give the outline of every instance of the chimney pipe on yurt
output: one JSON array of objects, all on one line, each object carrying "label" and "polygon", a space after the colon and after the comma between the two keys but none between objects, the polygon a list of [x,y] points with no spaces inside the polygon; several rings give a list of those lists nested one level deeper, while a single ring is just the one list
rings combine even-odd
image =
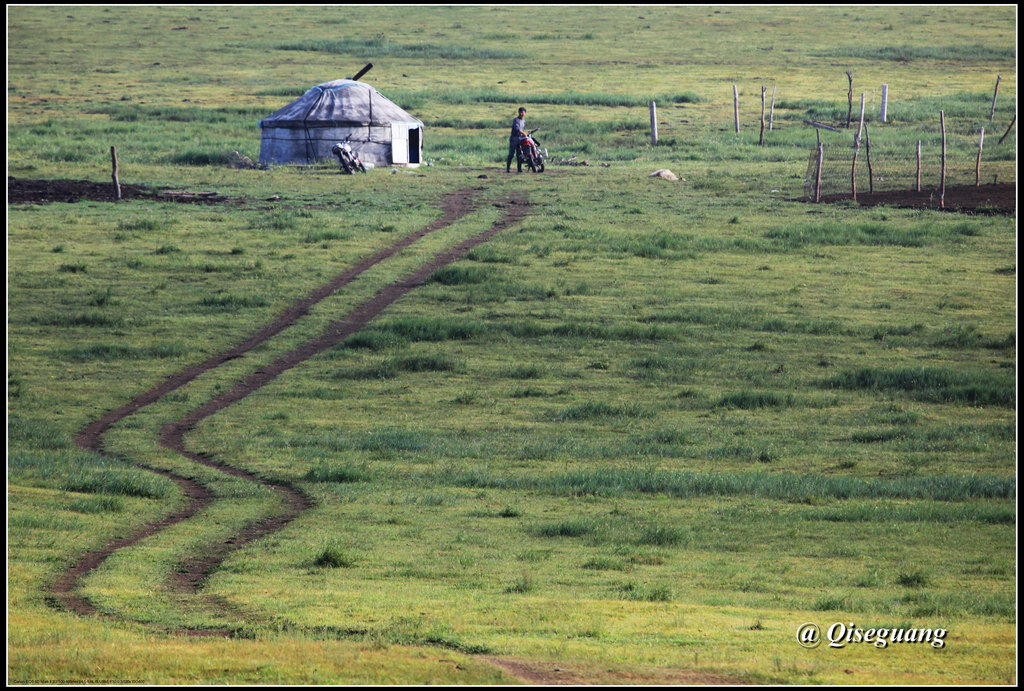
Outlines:
[{"label": "chimney pipe on yurt", "polygon": [[371,69],[372,69],[373,65],[372,63],[369,63],[361,69],[356,75],[352,77],[352,81],[357,81]]}]

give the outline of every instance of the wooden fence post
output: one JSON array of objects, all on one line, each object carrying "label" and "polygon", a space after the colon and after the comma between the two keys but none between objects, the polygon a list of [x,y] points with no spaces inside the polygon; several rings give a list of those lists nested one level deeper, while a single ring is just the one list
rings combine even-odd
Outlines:
[{"label": "wooden fence post", "polygon": [[996,102],[998,94],[999,86],[1001,79],[1000,75],[997,76],[994,93],[991,107],[990,116],[990,124],[992,124],[994,119],[994,115],[996,107]]},{"label": "wooden fence post", "polygon": [[848,77],[849,82],[848,99],[848,114],[846,123],[846,127],[849,128],[851,124],[852,116],[853,99],[852,78],[852,73],[848,71],[845,73]]},{"label": "wooden fence post", "polygon": [[738,134],[740,131],[739,110],[738,101],[738,90],[736,85],[733,85],[734,97],[734,110],[735,132]]},{"label": "wooden fence post", "polygon": [[818,151],[818,155],[816,173],[815,196],[815,203],[820,203],[821,195],[821,182],[823,162],[823,145],[820,140],[820,134],[819,132]]},{"label": "wooden fence post", "polygon": [[112,165],[112,178],[116,200],[122,200],[122,194],[119,182],[118,167],[118,163],[115,146],[111,146],[110,149]]},{"label": "wooden fence post", "polygon": [[658,137],[656,113],[656,105],[655,101],[650,101],[651,139],[652,145],[656,145],[658,141]]},{"label": "wooden fence post", "polygon": [[864,126],[865,144],[866,155],[869,177],[869,193],[873,194],[873,170],[870,153],[870,137],[867,125]]},{"label": "wooden fence post", "polygon": [[857,134],[855,138],[853,160],[851,174],[852,199],[856,202],[856,172],[857,162],[864,125],[864,110],[865,94],[862,93],[861,100],[861,108],[860,123]]},{"label": "wooden fence post", "polygon": [[1003,136],[1002,136],[998,142],[998,144],[1002,144],[1012,129],[1015,123],[1016,119],[1016,115],[1015,115]]},{"label": "wooden fence post", "polygon": [[776,97],[777,84],[773,86],[773,93],[770,106],[768,127],[769,131],[773,131],[773,119],[774,109]]},{"label": "wooden fence post", "polygon": [[919,192],[921,191],[921,140],[918,140],[917,145],[917,163],[916,186],[916,191]]},{"label": "wooden fence post", "polygon": [[985,130],[982,126],[979,141],[978,150],[976,166],[976,186],[980,186],[980,168],[982,153]]},{"label": "wooden fence post", "polygon": [[881,122],[886,124],[887,120],[887,109],[888,87],[887,83],[882,85],[881,100]]},{"label": "wooden fence post", "polygon": [[940,110],[940,122],[942,137],[941,162],[940,185],[940,209],[944,209],[945,180],[946,174],[946,133],[944,121],[944,111]]},{"label": "wooden fence post", "polygon": [[763,146],[764,142],[765,120],[766,91],[766,87],[762,86],[761,99],[761,115],[760,126],[759,145]]}]

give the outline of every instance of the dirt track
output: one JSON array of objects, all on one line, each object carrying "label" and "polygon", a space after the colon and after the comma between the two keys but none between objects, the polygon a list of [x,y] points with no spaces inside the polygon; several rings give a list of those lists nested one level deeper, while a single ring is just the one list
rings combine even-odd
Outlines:
[{"label": "dirt track", "polygon": [[[330,327],[320,336],[249,376],[231,390],[163,429],[159,443],[191,460],[236,477],[241,477],[263,484],[282,497],[287,508],[283,513],[262,519],[207,551],[186,560],[176,581],[179,590],[194,592],[231,552],[260,537],[282,528],[311,506],[311,500],[299,489],[290,485],[272,482],[204,455],[188,452],[184,447],[184,434],[200,421],[240,400],[292,367],[333,346],[357,331],[388,306],[421,283],[432,273],[521,219],[529,209],[523,198],[511,198],[500,203],[506,209],[503,217],[488,230],[443,252],[402,281],[384,288],[376,296]],[[74,441],[80,448],[103,454],[103,436],[113,425],[188,383],[200,375],[244,354],[296,322],[314,305],[350,282],[362,273],[426,235],[448,226],[474,209],[473,189],[464,189],[442,198],[442,218],[355,265],[289,308],[269,324],[236,346],[169,377],[160,384],[87,425]],[[101,564],[112,554],[193,516],[213,501],[213,493],[200,483],[170,471],[139,464],[143,468],[174,480],[186,498],[186,506],[161,520],[146,525],[127,536],[84,554],[50,586],[50,599],[53,604],[83,615],[98,614],[94,604],[76,591],[82,578]],[[186,634],[232,636],[231,631],[186,630]]]}]

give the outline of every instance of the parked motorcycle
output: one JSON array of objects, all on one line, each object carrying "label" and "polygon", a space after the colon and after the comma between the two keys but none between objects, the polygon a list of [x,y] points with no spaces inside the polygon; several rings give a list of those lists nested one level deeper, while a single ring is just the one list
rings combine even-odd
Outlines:
[{"label": "parked motorcycle", "polygon": [[539,148],[538,142],[534,134],[540,128],[537,128],[528,132],[526,137],[522,139],[517,148],[517,161],[520,166],[524,163],[534,172],[543,172],[545,168],[545,158],[548,150]]},{"label": "parked motorcycle", "polygon": [[359,158],[357,153],[353,150],[347,137],[343,142],[339,142],[334,145],[331,150],[338,159],[345,174],[353,174],[357,171],[365,173],[366,168]]}]

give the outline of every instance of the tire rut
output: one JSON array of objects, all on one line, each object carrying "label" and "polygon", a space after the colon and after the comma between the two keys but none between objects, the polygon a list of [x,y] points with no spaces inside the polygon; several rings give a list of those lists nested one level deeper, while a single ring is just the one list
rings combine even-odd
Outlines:
[{"label": "tire rut", "polygon": [[199,463],[236,477],[245,478],[269,487],[285,499],[288,508],[283,514],[263,519],[246,527],[243,531],[216,545],[206,554],[190,559],[179,565],[177,582],[181,589],[195,591],[231,552],[238,550],[254,540],[281,529],[311,506],[311,499],[297,487],[281,481],[273,482],[247,471],[219,462],[205,454],[192,452],[185,448],[184,436],[203,420],[230,406],[271,382],[286,371],[331,348],[360,330],[383,310],[415,288],[423,284],[430,275],[522,218],[526,211],[526,205],[520,198],[507,201],[506,214],[487,231],[464,241],[436,255],[434,259],[399,281],[383,288],[372,298],[355,309],[345,318],[329,326],[322,335],[285,354],[242,380],[232,389],[214,398],[188,415],[163,427],[159,439],[160,445]]},{"label": "tire rut", "polygon": [[[284,500],[286,510],[251,523],[241,531],[180,564],[173,579],[178,592],[195,593],[231,552],[238,550],[254,540],[280,530],[312,506],[312,501],[303,491],[287,482],[271,480],[184,448],[184,435],[201,421],[249,395],[289,369],[334,346],[363,327],[389,305],[425,281],[434,272],[523,218],[529,209],[524,197],[514,196],[495,205],[505,207],[505,213],[490,229],[437,254],[434,259],[402,280],[386,287],[343,319],[329,326],[321,335],[244,378],[239,384],[177,421],[163,426],[158,443],[194,462],[226,474],[263,484]],[[424,236],[448,226],[477,208],[472,198],[476,190],[464,189],[443,197],[441,218],[355,265],[292,306],[267,325],[236,346],[173,375],[156,386],[86,426],[74,441],[83,450],[105,455],[103,436],[118,422],[226,362],[239,357],[298,321],[310,308],[366,271]],[[104,547],[86,552],[51,585],[46,600],[54,606],[82,615],[102,614],[88,598],[76,592],[80,581],[116,552],[196,515],[214,500],[212,491],[197,481],[165,469],[135,463],[136,467],[162,475],[176,483],[186,500],[185,506],[160,520],[146,524],[129,535],[107,543]],[[180,629],[175,632],[193,636],[234,637],[234,630]],[[231,609],[227,602],[220,609]]]}]

